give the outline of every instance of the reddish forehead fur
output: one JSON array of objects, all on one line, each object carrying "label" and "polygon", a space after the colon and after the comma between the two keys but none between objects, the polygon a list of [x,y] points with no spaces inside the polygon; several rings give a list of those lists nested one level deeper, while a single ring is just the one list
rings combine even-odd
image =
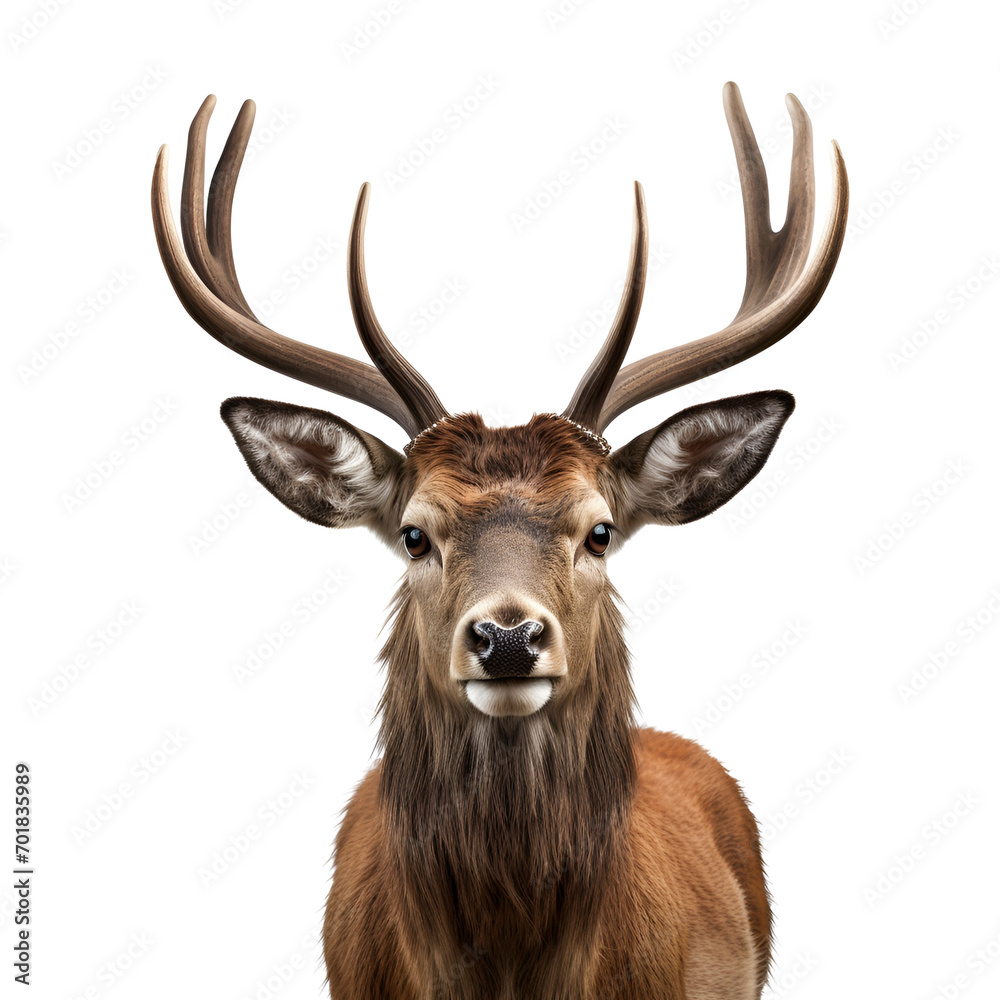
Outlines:
[{"label": "reddish forehead fur", "polygon": [[508,490],[515,484],[521,485],[540,501],[564,498],[568,492],[579,490],[582,480],[592,485],[597,484],[597,470],[604,460],[597,446],[567,420],[550,414],[536,415],[524,426],[488,428],[478,414],[464,414],[447,418],[415,440],[409,457],[418,483],[433,483],[435,490],[444,489],[453,500],[463,501],[472,493],[481,494],[497,488]]}]

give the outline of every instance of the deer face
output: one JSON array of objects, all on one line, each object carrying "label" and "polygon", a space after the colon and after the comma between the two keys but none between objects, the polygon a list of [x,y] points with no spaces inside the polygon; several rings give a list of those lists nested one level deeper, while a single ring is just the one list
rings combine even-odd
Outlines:
[{"label": "deer face", "polygon": [[443,419],[415,440],[406,458],[376,439],[325,412],[258,400],[234,399],[224,404],[223,415],[255,475],[278,499],[305,518],[333,527],[363,524],[375,531],[406,560],[406,586],[411,600],[424,680],[457,710],[497,717],[525,716],[570,702],[579,688],[592,685],[593,653],[610,618],[601,612],[614,600],[605,558],[644,523],[683,523],[708,514],[745,485],[763,464],[793,404],[787,392],[760,393],[690,408],[608,456],[580,428],[563,418],[545,414],[520,427],[488,429],[476,414]]},{"label": "deer face", "polygon": [[602,456],[569,422],[555,417],[536,417],[525,427],[489,429],[474,415],[444,421],[417,441],[409,456],[415,467],[416,485],[401,518],[405,525],[404,544],[410,558],[408,581],[415,605],[419,635],[434,682],[445,697],[458,698],[490,717],[530,715],[549,702],[568,698],[584,676],[594,643],[598,609],[609,588],[604,556],[614,532],[611,505],[597,485]]}]

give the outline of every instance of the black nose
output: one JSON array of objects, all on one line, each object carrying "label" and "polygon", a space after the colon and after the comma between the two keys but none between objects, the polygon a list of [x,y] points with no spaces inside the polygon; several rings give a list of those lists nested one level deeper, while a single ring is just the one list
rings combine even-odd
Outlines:
[{"label": "black nose", "polygon": [[527,620],[512,628],[504,628],[491,621],[482,621],[472,625],[474,648],[486,673],[492,678],[523,677],[530,673],[539,653],[532,643],[543,630],[542,624],[533,620]]}]

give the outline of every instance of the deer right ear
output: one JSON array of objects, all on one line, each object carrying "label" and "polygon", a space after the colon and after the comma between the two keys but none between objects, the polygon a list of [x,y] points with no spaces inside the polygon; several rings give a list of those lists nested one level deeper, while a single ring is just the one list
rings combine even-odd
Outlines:
[{"label": "deer right ear", "polygon": [[765,391],[699,404],[683,410],[613,453],[609,462],[614,478],[609,491],[615,498],[615,521],[627,535],[647,523],[682,524],[704,517],[732,498],[761,470],[794,406],[794,398],[784,391]]},{"label": "deer right ear", "polygon": [[250,469],[261,484],[290,509],[306,519],[328,527],[368,526],[392,546],[398,542],[402,455],[379,440],[331,414],[321,410],[266,400],[236,397],[225,400],[220,411]]}]

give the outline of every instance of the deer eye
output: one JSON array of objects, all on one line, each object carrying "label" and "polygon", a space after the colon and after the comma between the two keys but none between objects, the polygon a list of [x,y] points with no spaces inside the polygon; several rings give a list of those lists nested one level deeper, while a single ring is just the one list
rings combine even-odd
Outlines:
[{"label": "deer eye", "polygon": [[612,535],[612,526],[606,523],[600,523],[592,528],[585,541],[585,547],[594,555],[601,556],[605,553],[610,543]]},{"label": "deer eye", "polygon": [[409,555],[413,559],[417,559],[425,555],[430,549],[430,542],[428,537],[421,529],[411,526],[407,526],[402,529],[402,536],[404,544]]}]

